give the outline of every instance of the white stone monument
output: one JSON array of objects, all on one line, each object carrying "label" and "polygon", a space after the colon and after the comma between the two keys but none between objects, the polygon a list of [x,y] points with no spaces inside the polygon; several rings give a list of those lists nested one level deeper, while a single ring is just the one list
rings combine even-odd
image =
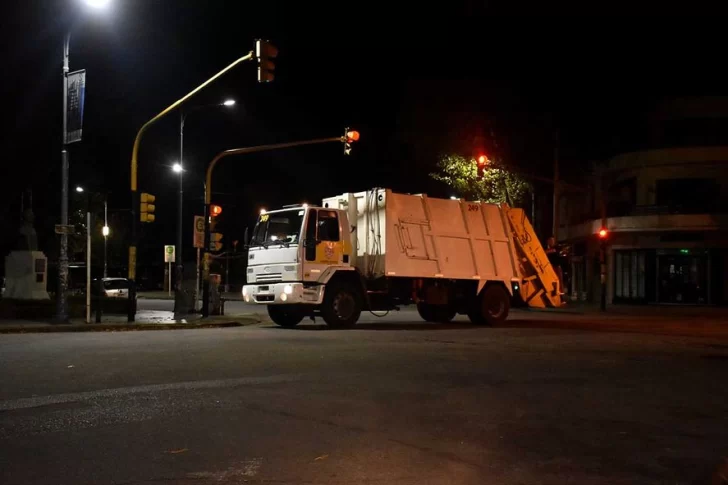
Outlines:
[{"label": "white stone monument", "polygon": [[28,209],[23,212],[23,224],[21,228],[16,250],[12,251],[5,259],[5,270],[6,288],[2,298],[29,300],[45,300],[50,299],[47,289],[47,258],[43,252],[37,250],[37,237],[33,227],[34,217],[32,210]]}]

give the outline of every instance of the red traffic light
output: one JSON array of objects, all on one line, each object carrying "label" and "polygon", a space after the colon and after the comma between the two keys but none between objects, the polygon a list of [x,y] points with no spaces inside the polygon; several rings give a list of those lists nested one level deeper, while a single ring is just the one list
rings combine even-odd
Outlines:
[{"label": "red traffic light", "polygon": [[599,230],[598,235],[600,239],[605,239],[608,235],[608,230],[603,228]]},{"label": "red traffic light", "polygon": [[348,144],[349,143],[354,142],[359,140],[360,135],[358,131],[347,131],[346,136]]},{"label": "red traffic light", "polygon": [[488,162],[488,158],[484,155],[480,155],[477,160],[479,165],[484,165]]},{"label": "red traffic light", "polygon": [[217,205],[211,205],[210,208],[210,215],[213,217],[220,215],[222,213],[222,209],[221,206]]}]

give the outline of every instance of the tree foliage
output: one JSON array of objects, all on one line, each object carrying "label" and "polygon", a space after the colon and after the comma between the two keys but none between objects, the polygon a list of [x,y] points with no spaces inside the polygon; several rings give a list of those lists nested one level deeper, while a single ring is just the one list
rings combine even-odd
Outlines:
[{"label": "tree foliage", "polygon": [[478,175],[478,166],[475,159],[456,155],[444,155],[437,164],[438,171],[431,174],[431,177],[448,185],[456,192],[458,196],[470,200],[477,200],[490,203],[507,203],[513,206],[522,205],[532,189],[531,185],[519,176],[499,168],[497,162],[490,161],[484,169],[482,179]]}]

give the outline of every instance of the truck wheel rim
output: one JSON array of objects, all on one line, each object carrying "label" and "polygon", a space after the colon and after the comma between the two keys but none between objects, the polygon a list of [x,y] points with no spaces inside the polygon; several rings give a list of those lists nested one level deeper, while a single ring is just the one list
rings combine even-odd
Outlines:
[{"label": "truck wheel rim", "polygon": [[333,305],[335,313],[340,320],[345,320],[349,318],[353,315],[354,311],[355,302],[353,296],[347,293],[343,292],[338,294],[334,301]]},{"label": "truck wheel rim", "polygon": [[488,314],[492,317],[496,318],[500,316],[503,312],[505,308],[504,302],[498,299],[492,299],[487,302],[487,306],[486,310]]}]

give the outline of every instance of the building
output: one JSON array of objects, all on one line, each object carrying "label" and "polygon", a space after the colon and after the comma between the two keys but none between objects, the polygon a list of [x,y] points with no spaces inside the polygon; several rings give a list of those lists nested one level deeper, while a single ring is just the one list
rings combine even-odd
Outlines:
[{"label": "building", "polygon": [[608,230],[606,291],[608,304],[630,303],[696,305],[728,305],[728,99],[723,98],[678,99],[659,107],[650,119],[647,149],[621,154],[593,166],[593,179],[584,185],[585,191],[564,192],[559,207],[561,224],[558,230],[558,240],[572,244],[569,290],[573,299],[596,302],[601,298],[600,269],[600,245],[597,234],[604,224]]}]

